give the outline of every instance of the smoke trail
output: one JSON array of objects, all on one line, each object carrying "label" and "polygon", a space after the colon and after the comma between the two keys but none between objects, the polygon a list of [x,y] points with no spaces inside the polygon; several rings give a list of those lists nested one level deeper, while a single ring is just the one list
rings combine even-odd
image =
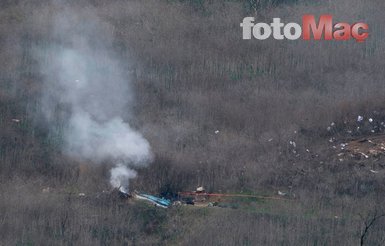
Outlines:
[{"label": "smoke trail", "polygon": [[130,168],[145,165],[151,161],[152,157],[149,143],[125,121],[121,118],[130,113],[130,105],[133,99],[133,94],[129,85],[130,81],[121,64],[115,57],[112,51],[112,40],[108,33],[111,28],[91,13],[82,13],[83,18],[67,9],[55,17],[52,36],[56,42],[48,46],[36,49],[36,56],[40,62],[41,71],[44,76],[44,89],[42,93],[42,110],[52,130],[60,129],[64,140],[63,151],[69,155],[90,160],[94,163],[99,163],[106,160],[111,160],[118,164],[112,169],[110,182],[113,187],[122,187],[123,190],[128,188],[128,179],[136,177],[136,172]]}]

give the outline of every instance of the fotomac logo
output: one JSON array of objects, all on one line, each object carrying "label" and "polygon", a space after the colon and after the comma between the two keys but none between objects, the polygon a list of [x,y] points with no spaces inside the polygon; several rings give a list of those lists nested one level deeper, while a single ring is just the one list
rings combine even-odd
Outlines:
[{"label": "fotomac logo", "polygon": [[272,34],[274,39],[279,40],[287,39],[290,40],[296,40],[302,37],[303,40],[322,40],[320,39],[329,40],[349,40],[352,38],[359,42],[365,41],[369,35],[369,29],[368,24],[361,22],[351,24],[343,22],[333,24],[333,19],[332,15],[321,15],[317,23],[314,15],[304,15],[302,19],[302,26],[296,23],[288,23],[286,24],[282,23],[280,18],[273,18],[273,22],[269,24],[265,23],[258,23],[254,24],[255,18],[253,17],[245,17],[240,25],[243,30],[243,39],[251,39],[253,35],[254,39],[263,40],[268,39]]}]

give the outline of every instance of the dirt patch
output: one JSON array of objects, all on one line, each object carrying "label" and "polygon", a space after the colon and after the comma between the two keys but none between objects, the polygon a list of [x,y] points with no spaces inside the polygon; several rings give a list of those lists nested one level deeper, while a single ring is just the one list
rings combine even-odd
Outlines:
[{"label": "dirt patch", "polygon": [[366,158],[373,156],[375,157],[380,155],[385,154],[385,135],[381,134],[381,135],[372,136],[354,140],[352,140],[346,144],[345,150],[349,152],[355,156],[362,156]]}]

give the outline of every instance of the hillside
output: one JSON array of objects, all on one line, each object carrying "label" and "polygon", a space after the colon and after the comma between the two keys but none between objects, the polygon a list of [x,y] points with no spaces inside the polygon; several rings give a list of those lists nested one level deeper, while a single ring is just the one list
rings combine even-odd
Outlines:
[{"label": "hillside", "polygon": [[[381,245],[385,244],[385,198],[385,109],[384,105],[385,49],[383,9],[385,5],[382,1],[339,0],[335,1],[284,1],[134,0],[28,1],[21,0],[0,2],[0,245]],[[300,22],[303,14],[332,14],[337,21],[350,22],[365,21],[370,27],[370,37],[364,42],[312,41],[242,40],[241,20],[247,16],[256,16],[260,22],[270,23],[275,16],[287,22]],[[203,185],[209,193],[244,194],[282,198],[282,200],[250,199],[238,206],[199,208],[192,206],[173,206],[167,209],[157,208],[143,202],[120,199],[112,190],[123,187],[130,191],[137,190],[175,200],[179,192],[194,190]]]}]

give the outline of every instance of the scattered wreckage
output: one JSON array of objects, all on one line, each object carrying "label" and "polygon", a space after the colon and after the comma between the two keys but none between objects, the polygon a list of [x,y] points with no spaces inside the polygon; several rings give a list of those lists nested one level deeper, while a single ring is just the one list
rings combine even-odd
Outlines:
[{"label": "scattered wreckage", "polygon": [[156,206],[164,208],[168,208],[171,204],[171,200],[163,198],[160,198],[155,196],[142,193],[135,193],[134,196],[136,199],[143,200],[147,201],[155,205]]},{"label": "scattered wreckage", "polygon": [[[378,157],[381,155],[385,155],[385,134],[376,135],[370,136],[363,138],[355,139],[341,143],[339,148],[342,152],[338,153],[337,156],[341,158],[346,154],[350,154],[351,157],[360,159],[365,158],[363,159],[368,159],[371,157]],[[333,148],[338,149],[334,145]]]},{"label": "scattered wreckage", "polygon": [[[260,196],[248,194],[211,193],[207,193],[203,187],[199,187],[194,191],[180,192],[171,199],[169,199],[137,191],[129,192],[120,187],[121,188],[115,188],[111,191],[103,191],[96,194],[96,199],[102,199],[107,201],[115,202],[119,200],[125,202],[130,203],[141,200],[160,208],[168,208],[175,206],[187,205],[198,207],[210,207],[233,208],[246,207],[250,205],[250,203],[265,199],[280,200],[293,201],[288,193],[280,191],[278,191],[278,196]],[[67,192],[56,190],[50,187],[46,187],[41,190],[41,192],[47,194],[52,192],[54,193],[63,192],[73,197],[77,197],[80,199],[89,199],[94,196],[87,195],[87,193]]]},{"label": "scattered wreckage", "polygon": [[328,142],[333,144],[332,148],[339,151],[337,155],[340,161],[344,161],[344,157],[349,156],[356,159],[368,159],[372,157],[378,157],[385,154],[385,118],[380,116],[380,112],[374,111],[371,116],[366,116],[358,115],[354,122],[344,121],[343,123],[337,124],[333,122],[327,128],[328,132],[332,135]]},{"label": "scattered wreckage", "polygon": [[346,147],[346,150],[353,154],[354,155],[360,155],[366,158],[370,158],[368,157],[373,156],[375,157],[381,154],[385,154],[385,135],[381,134],[382,135],[373,136],[350,141]]},{"label": "scattered wreckage", "polygon": [[[124,199],[128,199],[143,200],[152,204],[158,207],[164,208],[168,208],[172,206],[186,205],[190,205],[198,207],[212,207],[216,206],[221,207],[236,207],[237,203],[243,202],[239,199],[251,199],[255,200],[260,199],[290,200],[290,199],[279,197],[273,197],[261,196],[242,194],[233,194],[211,193],[207,193],[203,187],[198,187],[195,191],[187,192],[179,192],[177,196],[174,200],[167,199],[144,193],[136,191],[129,193],[119,189],[119,196]],[[279,194],[281,196],[283,195]]]},{"label": "scattered wreckage", "polygon": [[131,193],[126,192],[121,189],[118,189],[119,194],[120,198],[125,199],[134,198],[132,199],[142,200],[146,201],[158,207],[167,208],[172,204],[171,200],[164,198],[162,198],[155,196],[135,191]]}]

